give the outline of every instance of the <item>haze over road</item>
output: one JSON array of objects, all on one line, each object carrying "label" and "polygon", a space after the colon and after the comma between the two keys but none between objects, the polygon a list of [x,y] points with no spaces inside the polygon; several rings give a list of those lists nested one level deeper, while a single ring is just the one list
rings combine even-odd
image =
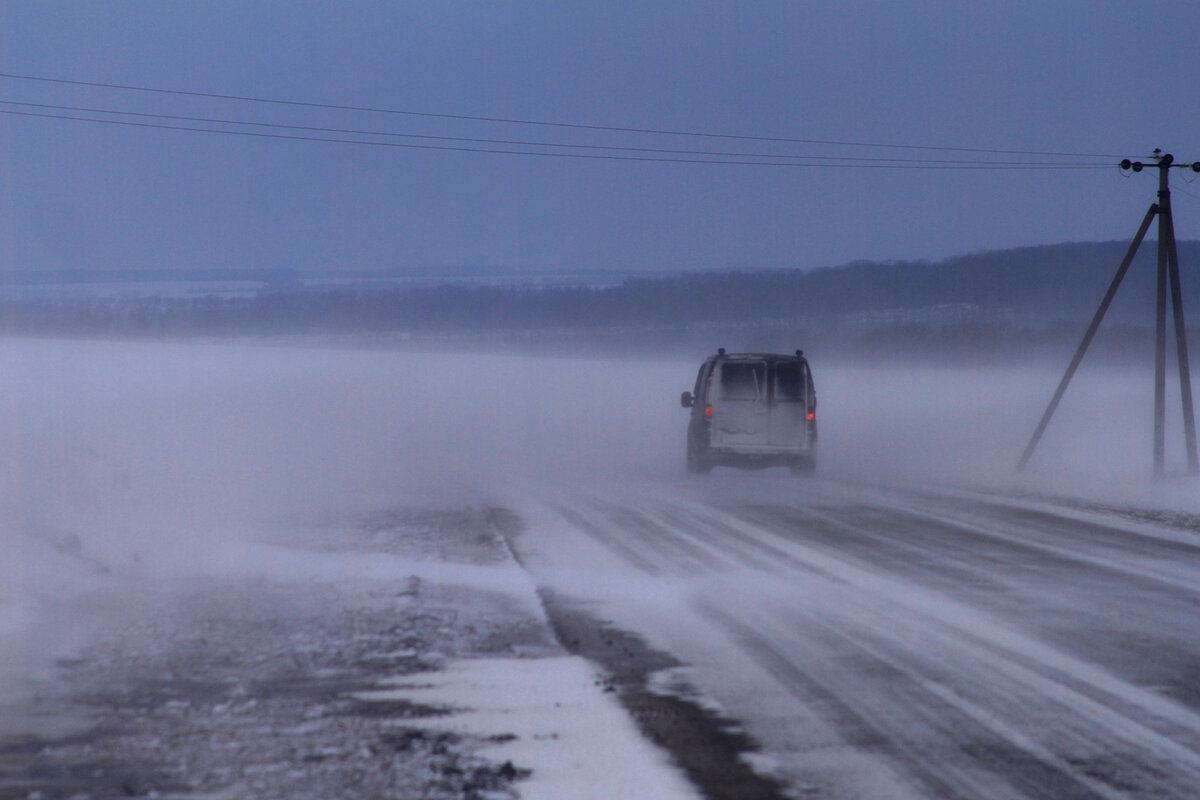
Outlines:
[{"label": "haze over road", "polygon": [[[38,738],[10,740],[0,752],[0,774],[31,751],[60,764],[68,747],[30,691],[92,674],[144,700],[87,706],[97,730],[126,730],[125,744],[184,740],[176,786],[253,787],[235,782],[268,751],[276,771],[368,768],[377,755],[358,746],[388,714],[361,712],[351,693],[398,675],[485,659],[561,658],[565,649],[593,658],[646,734],[647,763],[668,763],[657,742],[710,797],[740,796],[711,775],[697,777],[687,761],[717,725],[656,727],[654,697],[669,697],[738,725],[760,746],[748,761],[783,788],[813,798],[1188,798],[1200,782],[1200,583],[1200,526],[1193,478],[1149,481],[1150,375],[1093,362],[1077,377],[1027,474],[1015,477],[1012,466],[1057,377],[1056,370],[837,365],[813,357],[822,438],[817,478],[801,479],[777,470],[686,476],[679,391],[689,387],[699,361],[499,355],[218,342],[96,342],[6,339],[0,350],[7,385],[0,422],[0,530],[7,553],[0,582],[1,701],[30,707]],[[522,785],[520,757],[507,754],[480,767],[487,781],[533,797],[541,767]],[[268,730],[299,724],[316,760],[304,761]],[[112,748],[107,775],[154,758]],[[214,754],[206,724],[243,744]],[[498,547],[502,532],[526,573]],[[150,611],[182,610],[151,627]],[[438,739],[414,735],[430,759]],[[558,777],[586,797],[588,781]],[[405,785],[424,785],[421,771],[404,773]],[[604,747],[586,749],[604,772]],[[566,673],[589,688],[585,669]],[[447,669],[447,681],[476,671]]]}]

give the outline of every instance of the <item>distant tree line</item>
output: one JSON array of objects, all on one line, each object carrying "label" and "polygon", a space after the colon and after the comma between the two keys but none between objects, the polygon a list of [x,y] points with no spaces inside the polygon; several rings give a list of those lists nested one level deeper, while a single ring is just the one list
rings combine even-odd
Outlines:
[{"label": "distant tree line", "polygon": [[[0,300],[0,324],[6,332],[130,336],[343,334],[356,332],[403,333],[426,337],[481,336],[517,337],[551,331],[567,336],[694,338],[729,331],[729,336],[754,339],[851,330],[855,339],[883,349],[899,341],[957,342],[1015,340],[1019,328],[1087,318],[1095,308],[1127,247],[1127,242],[1073,243],[971,254],[935,262],[858,262],[827,269],[711,272],[628,279],[614,287],[445,284],[407,288],[368,288],[304,289],[275,279],[273,287],[248,296],[120,298],[38,296]],[[1151,324],[1154,292],[1154,252],[1149,242],[1135,263],[1113,316],[1119,325]],[[1200,242],[1180,242],[1186,305],[1200,327]],[[957,310],[949,323],[936,309]],[[869,321],[854,328],[853,319]]]}]

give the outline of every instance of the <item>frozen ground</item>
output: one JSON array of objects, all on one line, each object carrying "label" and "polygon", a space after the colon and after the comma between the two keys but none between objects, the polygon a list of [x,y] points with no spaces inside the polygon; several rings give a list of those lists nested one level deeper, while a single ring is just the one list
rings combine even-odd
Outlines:
[{"label": "frozen ground", "polygon": [[[390,797],[398,798],[693,797],[659,752],[645,746],[615,700],[603,691],[600,671],[559,648],[528,577],[514,562],[496,528],[493,510],[415,511],[407,507],[309,530],[288,529],[287,542],[237,543],[157,575],[115,569],[77,595],[55,602],[29,598],[37,627],[75,628],[72,646],[51,663],[21,660],[22,645],[37,645],[38,628],[5,633],[7,666],[30,669],[7,694],[0,740],[0,797],[194,797],[267,798]],[[594,729],[604,730],[604,753],[595,753]]]},{"label": "frozen ground", "polygon": [[683,476],[680,395],[700,362],[543,358],[204,343],[167,344],[0,340],[0,480],[0,588],[0,796],[352,796],[355,785],[392,797],[555,797],[670,796],[751,797],[1185,797],[1200,777],[1197,602],[1200,498],[1172,438],[1169,479],[1149,481],[1150,375],[1087,364],[1025,476],[1011,470],[1058,377],[1054,371],[871,369],[813,361],[820,399],[821,462],[818,480],[717,470],[705,480]]}]

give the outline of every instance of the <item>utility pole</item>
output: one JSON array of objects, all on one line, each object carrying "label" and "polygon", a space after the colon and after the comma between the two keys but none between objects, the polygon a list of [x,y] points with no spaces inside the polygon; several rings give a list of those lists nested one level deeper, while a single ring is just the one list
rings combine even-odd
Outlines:
[{"label": "utility pole", "polygon": [[1165,398],[1167,290],[1171,293],[1177,359],[1183,409],[1184,432],[1190,474],[1200,474],[1184,312],[1169,187],[1169,170],[1173,167],[1200,172],[1200,162],[1176,164],[1173,156],[1155,149],[1152,164],[1126,159],[1120,163],[1121,170],[1139,173],[1149,166],[1159,169],[1158,202],[1151,205],[1052,398],[1020,459],[1017,469],[1022,472],[1030,459],[1112,301],[1152,221],[1158,216],[1157,278],[1155,344],[1155,378],[1153,467],[1155,477],[1163,477],[1165,470]]}]

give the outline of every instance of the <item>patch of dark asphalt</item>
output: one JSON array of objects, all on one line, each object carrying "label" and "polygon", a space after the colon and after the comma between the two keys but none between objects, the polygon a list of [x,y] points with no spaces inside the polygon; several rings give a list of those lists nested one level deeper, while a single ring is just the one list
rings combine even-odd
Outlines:
[{"label": "patch of dark asphalt", "polygon": [[580,602],[544,588],[538,591],[557,637],[564,648],[603,667],[607,675],[606,691],[613,691],[646,737],[665,750],[708,800],[782,800],[788,797],[782,783],[755,772],[743,757],[757,751],[757,744],[731,722],[678,693],[665,693],[652,687],[654,674],[685,665],[670,655],[650,648],[640,637],[619,629],[587,612]]}]

